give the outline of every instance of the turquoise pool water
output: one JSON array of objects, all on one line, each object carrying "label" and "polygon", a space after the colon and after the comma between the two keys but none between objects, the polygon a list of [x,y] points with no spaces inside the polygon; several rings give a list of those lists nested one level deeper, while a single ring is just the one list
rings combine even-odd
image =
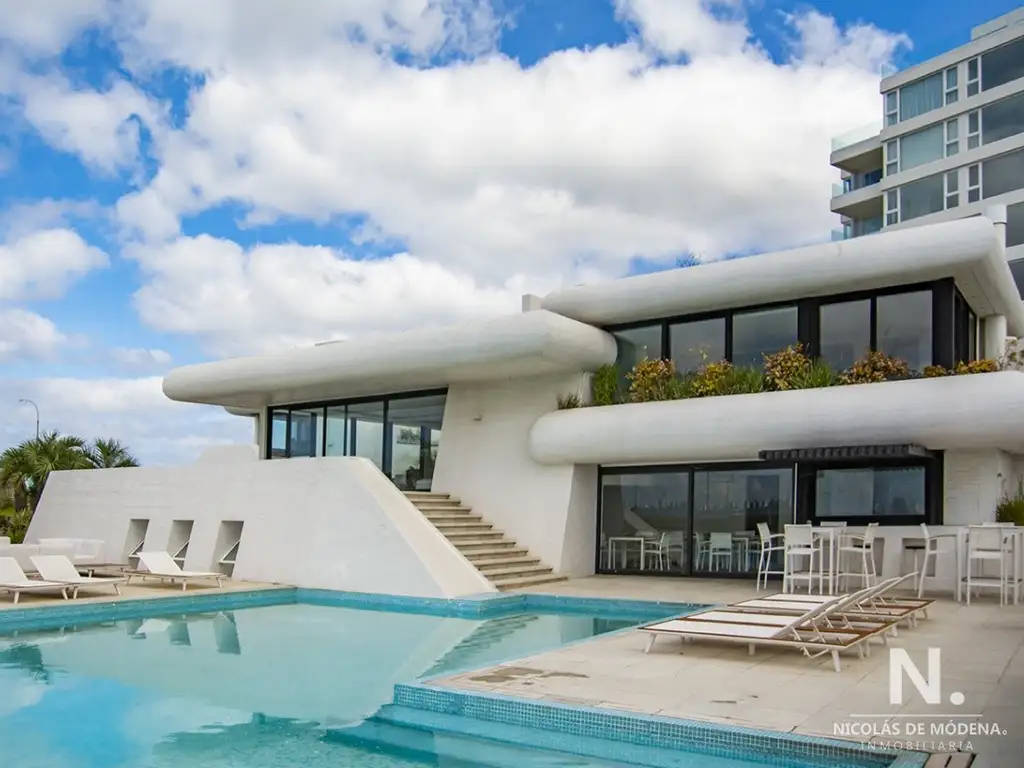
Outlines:
[{"label": "turquoise pool water", "polygon": [[[653,763],[617,762],[526,748],[486,734],[467,736],[401,717],[402,708],[388,707],[395,684],[526,655],[649,620],[651,615],[530,612],[482,620],[301,604],[291,604],[226,611],[130,619],[0,636],[0,765],[7,768],[282,768],[286,766],[396,768],[439,764],[456,768],[609,768]],[[799,763],[757,762],[682,753],[659,757],[658,765],[686,768],[823,768]]]}]

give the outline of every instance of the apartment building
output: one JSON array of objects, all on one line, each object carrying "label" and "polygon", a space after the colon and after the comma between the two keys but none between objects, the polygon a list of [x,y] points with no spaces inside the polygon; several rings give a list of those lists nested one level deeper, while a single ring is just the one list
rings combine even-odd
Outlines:
[{"label": "apartment building", "polygon": [[991,205],[1007,205],[1007,254],[1018,289],[1024,293],[1024,7],[974,28],[969,43],[881,80],[882,113],[880,122],[833,139],[830,163],[841,170],[843,179],[834,189],[830,209],[842,217],[842,228],[833,234],[834,240],[979,215]]}]

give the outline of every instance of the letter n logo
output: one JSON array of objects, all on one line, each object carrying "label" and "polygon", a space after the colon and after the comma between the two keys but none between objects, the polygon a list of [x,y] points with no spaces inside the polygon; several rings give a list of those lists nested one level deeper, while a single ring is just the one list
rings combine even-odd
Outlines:
[{"label": "letter n logo", "polygon": [[927,678],[922,674],[905,649],[891,648],[889,656],[889,696],[890,704],[902,704],[904,673],[925,702],[930,705],[938,705],[942,704],[941,691],[941,650],[937,648],[928,648]]}]

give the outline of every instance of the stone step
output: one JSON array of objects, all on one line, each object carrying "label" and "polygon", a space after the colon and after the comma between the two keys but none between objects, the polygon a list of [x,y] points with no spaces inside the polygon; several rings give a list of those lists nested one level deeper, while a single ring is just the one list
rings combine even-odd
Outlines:
[{"label": "stone step", "polygon": [[506,591],[545,584],[566,581],[566,577],[551,573],[535,576],[504,578],[492,578],[491,581],[499,591]]},{"label": "stone step", "polygon": [[482,548],[466,551],[464,546],[458,547],[464,556],[475,565],[484,562],[529,556],[529,551],[525,548],[516,546],[515,542],[507,541],[492,546],[488,545]]},{"label": "stone step", "polygon": [[434,523],[476,521],[482,521],[482,515],[470,514],[468,510],[465,512],[449,512],[447,511],[439,513],[431,512],[424,513],[428,520]]},{"label": "stone step", "polygon": [[420,512],[427,516],[453,514],[469,514],[472,512],[471,508],[454,504],[447,505],[427,506],[414,504]]},{"label": "stone step", "polygon": [[476,521],[456,521],[452,522],[435,522],[435,527],[447,536],[452,533],[464,533],[473,531],[482,532],[490,532],[493,528],[492,524]]},{"label": "stone step", "polygon": [[507,546],[514,546],[515,542],[505,539],[503,533],[499,531],[479,531],[459,532],[446,532],[445,535],[457,548],[461,548],[466,545],[476,545],[501,546],[498,542],[507,542]]},{"label": "stone step", "polygon": [[507,564],[503,567],[485,568],[478,568],[489,580],[495,581],[508,578],[538,576],[552,573],[553,569],[551,567],[533,563],[524,563],[522,564]]},{"label": "stone step", "polygon": [[412,499],[450,499],[451,495],[447,493],[428,491],[404,491],[403,494]]},{"label": "stone step", "polygon": [[461,505],[461,501],[457,498],[443,497],[408,497],[410,502],[419,507],[428,507],[433,508],[439,506],[448,506],[452,505],[457,506]]},{"label": "stone step", "polygon": [[482,557],[475,553],[467,559],[478,569],[483,572],[489,569],[506,567],[512,565],[536,565],[541,563],[539,558],[531,556],[525,548],[513,548],[508,550],[500,556],[494,553],[485,553]]}]

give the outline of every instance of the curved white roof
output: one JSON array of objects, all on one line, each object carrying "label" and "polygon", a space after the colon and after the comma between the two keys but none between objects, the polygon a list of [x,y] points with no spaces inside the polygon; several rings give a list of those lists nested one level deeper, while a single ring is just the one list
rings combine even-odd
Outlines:
[{"label": "curved white roof", "polygon": [[954,277],[964,296],[980,316],[1006,315],[1010,334],[1024,335],[1024,311],[995,226],[988,218],[975,217],[794,249],[576,287],[546,295],[541,301],[542,308],[588,323],[601,326],[745,306]]},{"label": "curved white roof", "polygon": [[163,392],[172,400],[220,405],[235,409],[258,409],[268,405],[317,401],[441,387],[458,382],[480,381],[554,373],[592,371],[616,359],[615,339],[603,331],[549,312],[536,311],[448,327],[404,332],[287,350],[267,356],[238,358],[183,367],[170,372],[163,381]]},{"label": "curved white roof", "polygon": [[540,417],[531,428],[529,443],[532,457],[542,464],[637,464],[756,459],[761,450],[857,445],[915,443],[931,449],[1001,449],[1019,451],[1024,445],[1024,372],[1005,372],[791,391],[573,409],[553,412]]}]

